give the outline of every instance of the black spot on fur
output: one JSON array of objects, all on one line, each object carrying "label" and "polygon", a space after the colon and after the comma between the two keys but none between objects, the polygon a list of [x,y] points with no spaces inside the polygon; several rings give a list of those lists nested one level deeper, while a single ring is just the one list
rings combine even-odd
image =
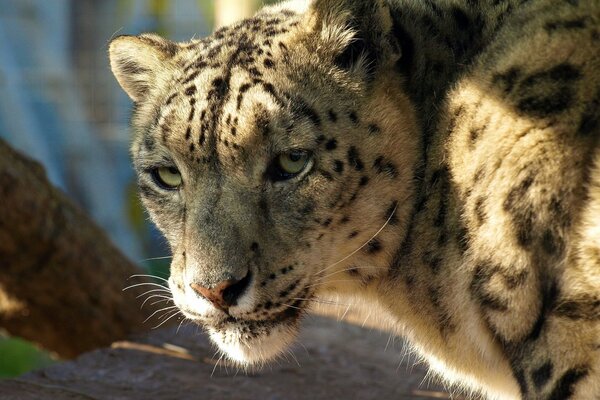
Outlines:
[{"label": "black spot on fur", "polygon": [[344,168],[344,164],[342,161],[338,160],[334,160],[333,170],[338,173],[340,174],[343,173]]},{"label": "black spot on fur", "polygon": [[538,339],[544,327],[546,320],[547,316],[554,306],[556,302],[558,295],[558,288],[556,282],[552,282],[542,293],[542,305],[538,317],[533,325],[531,330],[527,336],[525,340],[530,342],[534,341]]},{"label": "black spot on fur", "polygon": [[542,388],[548,381],[552,377],[553,366],[552,362],[549,360],[539,367],[532,371],[531,376],[532,381],[538,390]]},{"label": "black spot on fur", "polygon": [[264,65],[265,67],[270,69],[274,68],[275,64],[273,61],[273,60],[267,58],[267,59],[264,60]]},{"label": "black spot on fur", "polygon": [[527,395],[528,393],[528,388],[525,375],[523,370],[520,368],[516,368],[513,370],[514,376],[519,386],[521,393],[521,394],[524,399],[528,397]]},{"label": "black spot on fur", "polygon": [[456,240],[457,246],[460,252],[463,254],[467,251],[469,247],[469,243],[468,232],[466,228],[465,227],[461,227],[458,231],[456,236]]},{"label": "black spot on fur", "polygon": [[561,63],[547,70],[533,74],[524,79],[522,83],[523,86],[528,87],[549,81],[565,83],[577,80],[581,77],[580,71],[572,65],[568,63]]},{"label": "black spot on fur", "polygon": [[585,28],[586,24],[586,19],[582,17],[583,18],[578,18],[569,20],[557,21],[552,21],[548,22],[543,26],[548,33],[552,33],[558,30],[567,30],[580,29]]},{"label": "black spot on fur", "polygon": [[153,137],[147,134],[144,137],[144,142],[143,140],[144,146],[144,147],[146,150],[151,152],[152,151],[155,149],[155,141]]},{"label": "black spot on fur", "polygon": [[558,316],[575,320],[579,320],[596,321],[600,320],[600,295],[586,294],[575,298],[561,299],[555,309],[553,314]]},{"label": "black spot on fur", "polygon": [[581,77],[581,73],[574,65],[567,63],[561,63],[549,69],[532,74],[522,81],[520,93],[522,97],[516,104],[518,110],[523,113],[540,118],[545,118],[564,111],[572,105],[575,96],[573,88],[569,86]]},{"label": "black spot on fur", "polygon": [[381,242],[377,239],[372,239],[367,243],[366,248],[366,252],[370,254],[373,254],[379,252],[382,248]]},{"label": "black spot on fur", "polygon": [[476,220],[478,224],[479,225],[480,225],[484,224],[486,220],[485,205],[485,197],[479,197],[475,202],[474,211]]},{"label": "black spot on fur", "polygon": [[397,178],[398,174],[397,170],[394,164],[384,159],[383,156],[380,156],[374,161],[373,166],[379,174],[384,174],[392,178]]},{"label": "black spot on fur", "polygon": [[295,114],[303,116],[307,118],[317,127],[321,126],[321,119],[319,115],[316,110],[311,107],[302,99],[295,97],[292,106],[292,110]]},{"label": "black spot on fur", "polygon": [[167,105],[171,104],[174,99],[178,96],[178,93],[174,93],[168,97],[166,101],[166,103]]},{"label": "black spot on fur", "polygon": [[548,398],[548,400],[562,400],[570,398],[573,395],[576,383],[587,375],[588,371],[587,367],[580,367],[567,370],[556,383],[551,393]]},{"label": "black spot on fur", "polygon": [[487,286],[490,280],[495,274],[494,268],[486,263],[481,263],[476,266],[470,286],[470,291],[473,297],[480,303],[482,307],[497,311],[504,311],[508,310],[508,305],[505,300],[499,298],[490,293],[489,292]]},{"label": "black spot on fur", "polygon": [[370,179],[366,176],[362,176],[359,182],[359,186],[364,186],[368,184],[369,180]]},{"label": "black spot on fur", "polygon": [[368,130],[369,134],[374,135],[380,134],[381,130],[376,124],[371,124],[368,126]]},{"label": "black spot on fur", "polygon": [[309,203],[305,205],[300,211],[303,216],[306,216],[311,214],[314,212],[315,206],[313,203]]},{"label": "black spot on fur", "polygon": [[581,118],[579,126],[577,132],[580,136],[587,136],[592,133],[597,131],[599,127],[600,123],[600,89],[596,94],[594,98],[591,102],[587,104]]},{"label": "black spot on fur", "polygon": [[534,177],[530,174],[518,185],[513,188],[509,193],[503,204],[503,207],[505,211],[512,214],[513,218],[513,223],[517,231],[517,239],[520,245],[524,247],[530,246],[533,240],[533,232],[532,232],[534,216],[531,206],[526,200],[526,197],[530,188],[534,182]]},{"label": "black spot on fur", "polygon": [[201,70],[196,70],[185,79],[182,83],[184,85],[188,84],[189,83],[193,80],[199,75],[200,71]]},{"label": "black spot on fur", "polygon": [[349,165],[355,169],[356,171],[360,171],[364,169],[364,165],[359,156],[358,150],[353,146],[351,146],[348,151],[348,161]]},{"label": "black spot on fur", "polygon": [[510,93],[513,89],[518,80],[521,75],[521,69],[517,67],[512,67],[506,71],[502,73],[496,74],[492,77],[492,82],[495,84],[501,84],[503,89],[506,93]]},{"label": "black spot on fur", "polygon": [[195,94],[197,90],[195,85],[192,85],[185,89],[185,95],[190,96],[194,95]]},{"label": "black spot on fur", "polygon": [[329,139],[325,145],[326,150],[331,151],[336,149],[337,147],[337,140],[335,139]]},{"label": "black spot on fur", "polygon": [[337,114],[333,111],[335,110],[330,109],[328,112],[328,116],[330,121],[334,123],[337,122]]},{"label": "black spot on fur", "polygon": [[350,120],[355,124],[357,124],[359,122],[357,114],[355,111],[351,111],[348,115]]},{"label": "black spot on fur", "polygon": [[351,239],[357,236],[358,235],[358,231],[353,231],[349,234],[348,238]]},{"label": "black spot on fur", "polygon": [[334,178],[333,177],[328,171],[323,170],[319,170],[319,172],[323,177],[329,181],[333,181]]}]

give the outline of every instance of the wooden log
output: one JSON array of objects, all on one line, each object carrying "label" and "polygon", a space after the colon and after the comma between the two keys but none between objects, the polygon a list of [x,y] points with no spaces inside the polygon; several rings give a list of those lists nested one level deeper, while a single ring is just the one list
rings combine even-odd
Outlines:
[{"label": "wooden log", "polygon": [[[200,333],[195,326],[184,326],[177,333],[177,328],[156,331],[130,341],[115,343],[112,347],[85,354],[76,360],[33,372],[16,379],[0,380],[0,397],[4,400],[27,400],[42,399],[65,400],[108,400],[115,399],[144,400],[148,399],[159,400],[175,399],[182,400],[210,399],[249,400],[359,399],[364,400],[450,399],[450,395],[438,386],[425,382],[426,368],[422,365],[412,366],[415,361],[411,356],[403,357],[403,342],[386,332],[324,317],[311,316],[306,319],[299,343],[293,349],[294,355],[289,354],[264,368],[246,371],[238,369],[220,358],[204,334]],[[453,399],[463,398],[455,395]]]},{"label": "wooden log", "polygon": [[140,301],[136,298],[145,288],[140,287],[124,293],[123,289],[130,276],[141,272],[110,241],[104,232],[94,224],[88,216],[62,193],[48,182],[43,168],[36,162],[22,155],[0,140],[0,326],[11,334],[32,341],[64,358],[69,358],[89,350],[105,346],[116,340],[122,339],[135,332],[147,330],[151,325],[144,325],[143,321],[156,307],[146,307],[140,312]]}]

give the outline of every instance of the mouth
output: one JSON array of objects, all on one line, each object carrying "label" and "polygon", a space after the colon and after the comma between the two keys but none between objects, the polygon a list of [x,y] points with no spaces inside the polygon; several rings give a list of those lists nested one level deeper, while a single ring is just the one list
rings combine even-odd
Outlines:
[{"label": "mouth", "polygon": [[204,327],[209,334],[211,339],[219,348],[229,360],[241,367],[247,367],[253,365],[261,365],[275,358],[294,342],[298,334],[301,317],[306,313],[306,306],[307,300],[297,300],[281,311],[274,313],[260,314],[260,319],[237,317],[222,313],[217,317],[208,318],[187,310],[182,310],[190,319]]}]

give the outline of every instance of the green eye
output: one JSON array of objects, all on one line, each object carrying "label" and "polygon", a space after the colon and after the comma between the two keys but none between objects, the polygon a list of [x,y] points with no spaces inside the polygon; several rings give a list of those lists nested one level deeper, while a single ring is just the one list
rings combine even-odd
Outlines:
[{"label": "green eye", "polygon": [[280,154],[275,160],[270,170],[271,179],[275,181],[290,179],[298,175],[306,169],[310,162],[311,156],[309,152],[302,150],[293,150],[289,152]]},{"label": "green eye", "polygon": [[177,189],[182,183],[182,178],[180,173],[176,167],[157,167],[152,172],[153,177],[159,186],[165,189],[172,190]]}]

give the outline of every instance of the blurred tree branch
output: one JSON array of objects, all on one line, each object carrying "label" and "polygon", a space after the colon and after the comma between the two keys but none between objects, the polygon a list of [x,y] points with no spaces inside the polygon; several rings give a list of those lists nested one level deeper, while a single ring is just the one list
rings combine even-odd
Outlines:
[{"label": "blurred tree branch", "polygon": [[143,320],[158,308],[150,305],[140,312],[140,300],[135,298],[149,286],[142,286],[123,292],[123,287],[128,283],[139,283],[143,281],[127,281],[130,276],[139,272],[138,268],[121,254],[99,227],[61,192],[50,184],[41,165],[17,152],[0,140],[0,246],[0,326],[11,334],[33,341],[65,358],[73,357],[83,352],[106,345],[152,326],[152,320],[145,326]]},{"label": "blurred tree branch", "polygon": [[215,28],[216,28],[228,25],[249,17],[255,12],[258,6],[258,0],[215,0]]}]

